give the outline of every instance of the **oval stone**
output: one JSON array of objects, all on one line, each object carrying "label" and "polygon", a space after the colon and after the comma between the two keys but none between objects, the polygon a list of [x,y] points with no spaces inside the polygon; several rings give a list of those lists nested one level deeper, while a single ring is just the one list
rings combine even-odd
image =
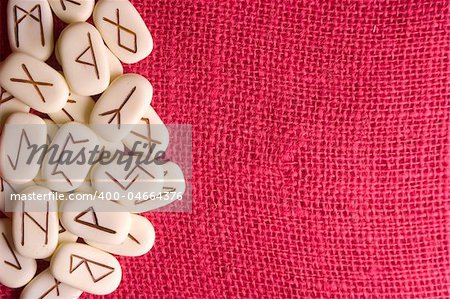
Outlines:
[{"label": "oval stone", "polygon": [[12,225],[10,219],[0,219],[0,283],[10,288],[18,288],[27,284],[34,276],[36,272],[37,266],[35,259],[25,257],[19,254],[15,249],[13,245],[12,230]]},{"label": "oval stone", "polygon": [[9,43],[12,50],[26,53],[43,61],[47,60],[51,55],[54,46],[53,25],[53,16],[49,4],[47,0],[9,0],[7,6],[7,22]]},{"label": "oval stone", "polygon": [[105,0],[100,0],[94,8],[93,18],[95,25],[101,33],[104,40],[109,49],[114,53],[117,58],[123,62],[128,64],[135,63],[147,57],[153,51],[153,39],[144,21],[139,13],[129,1]]},{"label": "oval stone", "polygon": [[51,260],[50,266],[50,270],[53,276],[58,280],[69,285],[86,292],[97,295],[104,295],[112,293],[119,286],[122,276],[122,271],[119,263],[116,258],[109,254],[100,250],[84,244],[74,243],[68,243],[60,245]]},{"label": "oval stone", "polygon": [[21,255],[32,258],[41,259],[46,258],[52,255],[57,246],[59,226],[58,215],[57,201],[51,198],[52,191],[47,188],[40,186],[33,186],[25,189],[21,193],[21,200],[15,201],[12,220],[14,245],[16,249]]},{"label": "oval stone", "polygon": [[0,85],[17,99],[34,109],[41,112],[46,113],[55,112],[62,109],[66,103],[69,95],[69,90],[65,80],[61,74],[45,63],[31,56],[21,53],[12,53],[0,66]]},{"label": "oval stone", "polygon": [[3,132],[0,138],[0,160],[1,158],[0,168],[1,176],[9,182],[17,184],[24,184],[33,180],[39,172],[40,165],[39,156],[36,151],[45,146],[47,137],[47,128],[45,122],[38,116],[28,113],[17,112],[11,115],[7,120],[4,127]]},{"label": "oval stone", "polygon": [[85,96],[95,95],[103,92],[108,86],[110,82],[110,72],[107,51],[100,34],[94,26],[84,22],[72,24],[65,28],[61,34],[58,43],[58,52],[64,74],[71,91],[77,94]]}]

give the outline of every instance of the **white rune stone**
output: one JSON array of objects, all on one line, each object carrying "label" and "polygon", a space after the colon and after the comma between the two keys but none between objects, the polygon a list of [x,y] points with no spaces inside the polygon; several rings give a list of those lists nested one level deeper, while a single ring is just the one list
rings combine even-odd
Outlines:
[{"label": "white rune stone", "polygon": [[7,6],[7,22],[9,43],[12,50],[26,53],[44,61],[50,57],[54,47],[53,26],[53,16],[49,4],[47,0],[9,0]]},{"label": "white rune stone", "polygon": [[57,246],[59,226],[57,201],[50,198],[51,190],[41,186],[32,186],[22,191],[20,195],[28,197],[24,200],[20,200],[15,203],[12,220],[13,228],[12,230],[15,249],[22,255],[27,257],[39,259],[46,258],[52,255]]},{"label": "white rune stone", "polygon": [[40,163],[38,155],[33,155],[34,151],[45,146],[47,137],[47,131],[45,123],[40,117],[29,113],[18,112],[11,115],[6,121],[0,140],[0,160],[1,158],[0,168],[1,176],[9,182],[16,184],[24,184],[33,180],[38,174],[40,167]]},{"label": "white rune stone", "polygon": [[31,258],[25,257],[19,254],[14,247],[12,235],[12,227],[11,220],[5,218],[0,220],[0,283],[10,288],[18,288],[24,286],[32,279],[36,272],[37,267],[36,260]]},{"label": "white rune stone", "polygon": [[119,286],[122,276],[122,271],[119,263],[116,258],[109,254],[100,250],[84,244],[74,243],[67,243],[61,245],[56,251],[50,263],[50,270],[53,276],[59,281],[86,292],[97,295],[104,295],[112,293]]},{"label": "white rune stone", "polygon": [[84,22],[72,24],[65,28],[61,34],[58,41],[58,49],[59,57],[64,74],[71,91],[77,94],[87,96],[99,94],[103,92],[108,86],[110,82],[110,70],[107,49],[100,34],[94,26]]},{"label": "white rune stone", "polygon": [[110,50],[114,53],[117,58],[123,62],[128,64],[135,63],[147,57],[153,51],[153,39],[144,21],[137,10],[129,1],[105,0],[100,0],[96,5],[94,9],[93,18],[96,27],[97,27]]},{"label": "white rune stone", "polygon": [[63,76],[47,64],[31,56],[21,53],[12,53],[0,66],[0,85],[18,100],[38,111],[45,113],[50,113],[58,111],[62,109],[66,103],[68,98],[69,92],[68,86]]}]

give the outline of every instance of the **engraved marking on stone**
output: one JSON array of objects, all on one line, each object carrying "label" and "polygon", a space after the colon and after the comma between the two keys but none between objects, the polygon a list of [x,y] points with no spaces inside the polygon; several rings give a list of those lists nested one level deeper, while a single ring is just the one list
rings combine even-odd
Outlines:
[{"label": "engraved marking on stone", "polygon": [[[137,205],[144,203],[152,199],[150,197],[149,199],[145,199],[139,200],[134,201],[134,204]],[[153,175],[146,171],[141,167],[137,165],[136,164],[135,169],[138,168],[139,168],[144,171],[146,172],[144,173],[146,173],[153,178],[156,178]],[[127,175],[126,180],[128,177]]]},{"label": "engraved marking on stone", "polygon": [[[114,21],[103,16],[103,20],[117,27],[117,33],[118,45],[124,49],[128,51],[133,53],[137,53],[138,48],[137,43],[137,34],[133,31],[128,28],[124,27],[120,22],[120,13],[119,9],[116,9],[116,21]],[[126,33],[131,34],[133,37],[134,43],[133,48],[131,48],[123,44],[122,43],[122,30]]]},{"label": "engraved marking on stone", "polygon": [[135,156],[142,155],[142,152],[138,151],[133,152],[133,151],[124,144],[123,143],[124,147],[124,155],[131,156]]},{"label": "engraved marking on stone", "polygon": [[[20,35],[19,30],[19,26],[21,22],[29,16],[30,17],[35,21],[39,23],[40,28],[41,44],[43,48],[45,45],[45,39],[42,19],[42,15],[41,8],[40,4],[36,4],[30,11],[28,11],[23,8],[16,5],[13,7],[14,13],[15,25],[14,32],[15,30],[15,35],[16,47],[18,48],[20,47],[19,36]],[[23,16],[19,18],[19,11],[20,11],[24,14]],[[36,11],[38,14],[36,17],[34,14]]]},{"label": "engraved marking on stone", "polygon": [[[116,234],[116,231],[113,230],[109,228],[99,225],[98,219],[95,211],[93,207],[89,207],[89,208],[77,215],[74,219],[74,221],[92,228],[97,229],[104,232],[112,234]],[[89,213],[93,216],[92,222],[89,222],[85,220],[81,220],[81,218],[87,214]]]},{"label": "engraved marking on stone", "polygon": [[28,147],[31,145],[27,132],[23,128],[22,131],[21,135],[17,152],[17,154],[14,164],[13,162],[10,156],[11,155],[7,155],[9,162],[14,171],[15,170],[17,169],[18,161],[19,163],[20,154],[22,151],[22,144],[24,139]]},{"label": "engraved marking on stone", "polygon": [[[75,59],[75,61],[81,64],[82,64],[94,67],[96,73],[97,79],[100,79],[100,75],[97,63],[97,61],[92,44],[91,35],[90,33],[87,33],[88,40],[89,44],[87,48]],[[80,59],[90,50],[92,62],[88,61],[84,58],[84,60]]]},{"label": "engraved marking on stone", "polygon": [[[136,175],[128,185],[122,185],[120,181],[109,173],[110,172],[105,172],[106,175],[123,190],[125,191],[129,189],[139,177],[139,174],[136,174]],[[124,180],[124,181],[128,181],[131,175],[138,169],[142,171],[148,175],[150,177],[154,179],[155,177],[149,172],[139,165],[135,165],[128,173],[125,177]]]},{"label": "engraved marking on stone", "polygon": [[[70,121],[74,121],[74,117],[64,108],[62,110],[64,114],[68,117]],[[72,104],[74,103],[77,103],[76,100],[70,99],[66,102]]]},{"label": "engraved marking on stone", "polygon": [[[104,264],[88,259],[78,255],[72,254],[71,253],[70,260],[70,266],[69,273],[72,273],[77,270],[80,266],[84,264],[90,275],[93,282],[96,283],[114,272],[115,270],[114,268]],[[94,266],[94,265],[101,268],[105,269],[107,272],[102,275],[98,277],[94,276],[91,267]],[[74,264],[74,260],[75,258],[80,260],[80,261],[75,267]]]},{"label": "engraved marking on stone", "polygon": [[117,116],[118,122],[117,120],[118,128],[119,130],[121,127],[121,111],[130,99],[134,93],[136,89],[136,86],[132,88],[132,89],[128,95],[122,103],[119,108],[107,111],[99,114],[99,116],[104,116],[113,114],[112,118],[108,121],[108,122],[110,125]]},{"label": "engraved marking on stone", "polygon": [[57,171],[58,167],[59,166],[63,156],[66,151],[66,148],[70,140],[72,143],[73,144],[78,144],[85,143],[89,142],[89,139],[78,140],[76,141],[73,137],[71,133],[69,133],[67,137],[60,155],[56,164],[51,174],[52,175],[58,175],[58,174],[63,176],[67,183],[73,186],[72,182],[71,181],[65,173],[66,172],[61,171]]},{"label": "engraved marking on stone", "polygon": [[46,102],[44,97],[39,87],[40,86],[53,86],[53,84],[52,83],[36,81],[34,80],[25,64],[22,64],[22,68],[26,75],[27,75],[28,79],[12,78],[10,79],[12,82],[29,84],[33,85],[34,88],[39,95],[41,99],[44,103]]},{"label": "engraved marking on stone", "polygon": [[134,173],[134,171],[138,169],[141,170],[153,179],[155,178],[151,173],[146,170],[140,165],[138,165],[140,164],[136,165],[131,169],[127,175],[126,174],[125,180],[128,180],[130,176]]},{"label": "engraved marking on stone", "polygon": [[167,186],[163,187],[163,190],[165,190],[163,193],[165,194],[175,192],[176,190],[176,188],[172,187],[165,187]]},{"label": "engraved marking on stone", "polygon": [[11,100],[14,99],[14,96],[10,95],[5,97],[6,98],[2,98],[7,94],[7,91],[1,87],[0,88],[0,105],[6,103]]},{"label": "engraved marking on stone", "polygon": [[66,8],[66,3],[64,2],[72,3],[72,4],[80,6],[82,4],[78,2],[73,0],[60,0],[60,1],[63,11],[66,11],[67,7]]},{"label": "engraved marking on stone", "polygon": [[134,236],[129,233],[128,236],[129,240],[130,239],[139,245],[141,244]]},{"label": "engraved marking on stone", "polygon": [[[176,192],[176,188],[174,187],[165,186],[161,189],[166,190],[162,192],[161,193],[166,195],[173,192]],[[168,173],[168,172],[166,169],[164,172],[164,177],[166,177]]]},{"label": "engraved marking on stone", "polygon": [[[167,195],[171,193],[176,192],[176,188],[172,187],[168,187],[164,186],[162,189],[165,191],[160,192],[159,195]],[[151,198],[149,199],[143,199],[137,200],[135,201],[135,205],[138,205],[146,202],[150,200],[151,200]]]},{"label": "engraved marking on stone", "polygon": [[146,117],[140,119],[146,123],[147,132],[147,136],[144,135],[132,130],[130,133],[140,138],[145,140],[150,144],[154,143],[157,144],[161,144],[161,142],[155,139],[152,139],[151,128],[150,122],[149,118],[144,118]]},{"label": "engraved marking on stone", "polygon": [[4,240],[13,256],[15,261],[15,263],[14,263],[4,260],[4,263],[18,270],[21,270],[22,268],[20,263],[13,249],[6,236],[4,232],[2,232],[2,237],[3,235]]},{"label": "engraved marking on stone", "polygon": [[8,185],[10,189],[11,189],[13,193],[18,193],[12,185],[7,181],[2,178],[0,178],[1,182],[1,192],[4,192],[5,191],[4,184]]},{"label": "engraved marking on stone", "polygon": [[[176,188],[174,187],[163,186],[163,188],[161,189],[166,190],[159,193],[161,195],[166,195],[168,194],[176,191]],[[151,199],[140,199],[142,200],[137,200],[135,201],[135,205],[138,205],[146,202],[150,200]],[[165,171],[164,172],[164,177],[167,176],[168,172],[167,170]]]},{"label": "engraved marking on stone", "polygon": [[28,212],[25,212],[25,202],[26,201],[22,202],[22,234],[21,245],[24,246],[25,244],[25,216],[27,216],[30,220],[34,222],[35,225],[45,233],[45,245],[49,244],[48,243],[48,236],[49,216],[49,202],[47,201],[46,221],[45,228],[39,224],[37,220],[31,216]]},{"label": "engraved marking on stone", "polygon": [[65,232],[67,230],[61,225],[61,221],[59,221],[59,229],[58,233],[60,234]]},{"label": "engraved marking on stone", "polygon": [[134,183],[138,178],[139,176],[139,174],[137,175],[136,176],[132,181],[127,184],[129,185],[122,185],[118,179],[112,176],[109,172],[105,172],[106,175],[118,185],[121,189],[125,191],[129,189]]},{"label": "engraved marking on stone", "polygon": [[39,299],[43,299],[48,295],[54,290],[56,289],[57,297],[61,296],[60,295],[59,285],[62,283],[55,278],[53,278],[54,280],[54,285],[38,298]]}]

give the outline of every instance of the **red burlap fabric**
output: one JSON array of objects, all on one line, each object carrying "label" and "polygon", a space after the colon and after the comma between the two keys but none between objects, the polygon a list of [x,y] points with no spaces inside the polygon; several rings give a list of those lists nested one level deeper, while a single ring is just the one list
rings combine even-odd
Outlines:
[{"label": "red burlap fabric", "polygon": [[[155,50],[147,60],[126,69],[146,75],[156,88],[153,104],[166,123],[193,124],[193,214],[148,214],[157,231],[157,241],[153,251],[141,258],[120,258],[124,273],[120,288],[108,298],[450,298],[449,207],[449,86],[449,2],[432,0],[414,1],[247,1],[134,1],[154,36]],[[5,35],[4,4],[1,0],[1,35]],[[20,293],[0,288],[3,299]],[[2,59],[10,51],[3,46]]]}]

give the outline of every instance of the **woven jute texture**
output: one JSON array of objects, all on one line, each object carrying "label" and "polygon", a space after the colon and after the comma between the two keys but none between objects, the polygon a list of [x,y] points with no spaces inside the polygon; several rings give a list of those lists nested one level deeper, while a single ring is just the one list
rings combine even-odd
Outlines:
[{"label": "woven jute texture", "polygon": [[[153,105],[166,123],[193,124],[193,213],[148,213],[156,229],[157,239],[154,249],[142,258],[120,258],[124,274],[120,288],[108,298],[450,298],[449,207],[449,99],[450,46],[449,2],[438,0],[408,1],[236,1],[133,0],[154,36],[155,50],[147,60],[126,69],[147,76],[155,88]],[[1,0],[2,59],[9,53],[5,40],[5,0]],[[2,298],[17,297],[20,292],[0,288]]]}]

